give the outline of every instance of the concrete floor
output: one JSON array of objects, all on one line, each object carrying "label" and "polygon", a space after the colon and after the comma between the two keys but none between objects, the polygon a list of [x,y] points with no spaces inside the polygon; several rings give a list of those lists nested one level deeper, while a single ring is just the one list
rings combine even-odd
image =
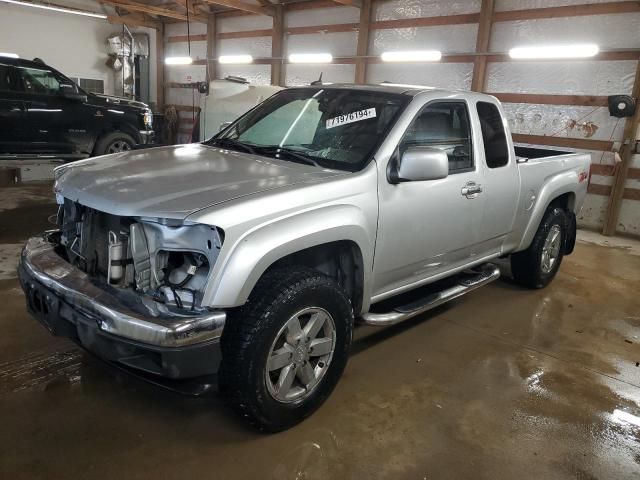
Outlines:
[{"label": "concrete floor", "polygon": [[190,399],[113,372],[80,351],[69,341],[52,337],[25,312],[23,296],[13,271],[19,246],[28,236],[47,228],[47,217],[54,212],[48,183],[0,189],[0,464],[0,477],[15,480],[26,478],[162,478],[393,479],[456,478],[493,479],[535,478],[606,479],[640,478],[640,258],[637,245],[614,247],[597,246],[598,236],[579,243],[574,254],[566,259],[556,280],[544,291],[527,291],[501,280],[452,304],[395,327],[384,329],[358,328],[346,374],[326,404],[309,420],[289,431],[268,437],[248,430],[223,405],[217,396]]}]

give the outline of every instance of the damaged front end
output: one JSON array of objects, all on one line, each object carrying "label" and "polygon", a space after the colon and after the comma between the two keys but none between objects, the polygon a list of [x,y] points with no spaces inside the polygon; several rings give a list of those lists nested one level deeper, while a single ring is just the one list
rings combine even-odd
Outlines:
[{"label": "damaged front end", "polygon": [[22,253],[19,274],[30,312],[54,333],[72,338],[86,348],[104,358],[147,372],[171,378],[185,378],[216,373],[221,357],[219,343],[226,317],[225,311],[214,310],[202,305],[203,291],[222,244],[222,232],[214,227],[153,219],[121,217],[98,211],[65,199],[59,207],[58,220],[59,230],[29,240]]},{"label": "damaged front end", "polygon": [[222,230],[205,225],[187,225],[172,220],[132,218],[115,216],[86,207],[65,199],[59,210],[58,221],[61,232],[60,244],[64,249],[68,261],[93,277],[117,289],[131,289],[142,295],[147,295],[170,311],[201,311],[202,294],[210,271],[218,256],[222,243]]}]

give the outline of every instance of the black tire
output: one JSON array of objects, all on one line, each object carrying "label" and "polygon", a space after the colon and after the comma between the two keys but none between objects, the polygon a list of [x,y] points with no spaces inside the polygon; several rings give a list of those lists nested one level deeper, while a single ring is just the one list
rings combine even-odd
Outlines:
[{"label": "black tire", "polygon": [[[268,272],[259,280],[246,305],[231,314],[227,321],[221,341],[223,359],[219,374],[220,392],[230,406],[259,430],[273,432],[284,430],[298,423],[313,413],[328,397],[336,385],[346,365],[352,337],[353,313],[350,301],[342,288],[330,278],[315,270],[304,267],[288,267]],[[331,315],[335,329],[334,349],[326,371],[317,384],[301,400],[284,403],[274,398],[267,385],[267,360],[278,335],[293,315],[308,307],[319,307]]]},{"label": "black tire", "polygon": [[[561,208],[552,206],[546,212],[530,246],[525,250],[511,255],[511,271],[515,282],[528,288],[537,289],[547,286],[554,278],[560,266],[564,254],[567,232],[567,219],[565,211]],[[556,259],[550,269],[543,268],[543,249],[552,229],[558,228],[560,233],[559,248]]]},{"label": "black tire", "polygon": [[98,139],[94,148],[94,156],[104,155],[112,153],[118,153],[118,151],[127,151],[132,149],[136,142],[129,134],[119,131],[115,131],[104,135]]}]

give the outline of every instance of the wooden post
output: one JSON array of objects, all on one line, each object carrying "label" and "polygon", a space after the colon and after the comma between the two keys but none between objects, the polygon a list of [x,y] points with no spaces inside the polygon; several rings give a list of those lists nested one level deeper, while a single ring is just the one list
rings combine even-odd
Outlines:
[{"label": "wooden post", "polygon": [[212,13],[208,15],[207,30],[207,38],[206,42],[207,58],[206,64],[207,72],[206,78],[208,82],[216,79],[216,63],[217,65],[216,56],[216,15]]},{"label": "wooden post", "polygon": [[362,84],[366,83],[366,72],[367,68],[366,57],[368,53],[369,38],[371,18],[371,0],[362,0],[360,11],[359,27],[357,45],[357,57],[355,67],[355,84]]},{"label": "wooden post", "polygon": [[473,74],[471,86],[471,91],[483,92],[485,85],[487,58],[484,54],[488,52],[493,20],[494,4],[494,0],[482,0],[475,52],[483,55],[477,55],[474,61]]},{"label": "wooden post", "polygon": [[160,112],[164,108],[165,98],[165,88],[164,81],[165,65],[164,61],[165,53],[165,25],[162,21],[156,31],[156,84],[157,88],[156,101],[157,108]]},{"label": "wooden post", "polygon": [[272,35],[272,50],[271,73],[271,85],[278,86],[284,86],[283,62],[284,26],[284,4],[279,4],[274,6],[274,9]]},{"label": "wooden post", "polygon": [[[637,104],[634,116],[626,118],[623,136],[623,143],[620,154],[622,162],[617,166],[614,180],[609,199],[609,203],[604,223],[603,234],[608,236],[616,233],[620,210],[621,208],[627,178],[637,131],[640,124],[640,105]],[[640,60],[636,67],[636,73],[632,93],[637,103],[640,102]]]}]

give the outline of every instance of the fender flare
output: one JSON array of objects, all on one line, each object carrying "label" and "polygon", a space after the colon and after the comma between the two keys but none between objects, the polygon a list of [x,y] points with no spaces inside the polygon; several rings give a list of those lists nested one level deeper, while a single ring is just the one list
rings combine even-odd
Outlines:
[{"label": "fender flare", "polygon": [[[575,195],[574,185],[578,185],[578,174],[573,170],[569,170],[560,173],[552,177],[545,183],[540,192],[532,213],[526,227],[521,241],[515,251],[521,251],[527,249],[531,243],[546,211],[553,201],[559,197],[568,193]],[[574,212],[575,202],[569,206],[569,211]]]},{"label": "fender flare", "polygon": [[277,261],[291,254],[316,246],[341,241],[352,241],[360,250],[364,269],[363,303],[370,297],[369,274],[372,270],[375,230],[368,231],[365,215],[360,209],[352,205],[341,204],[327,206],[286,217],[259,226],[245,233],[232,244],[228,253],[217,260],[221,263],[215,267],[211,275],[212,280],[204,293],[203,304],[223,308],[242,306],[245,303],[260,277]]}]

